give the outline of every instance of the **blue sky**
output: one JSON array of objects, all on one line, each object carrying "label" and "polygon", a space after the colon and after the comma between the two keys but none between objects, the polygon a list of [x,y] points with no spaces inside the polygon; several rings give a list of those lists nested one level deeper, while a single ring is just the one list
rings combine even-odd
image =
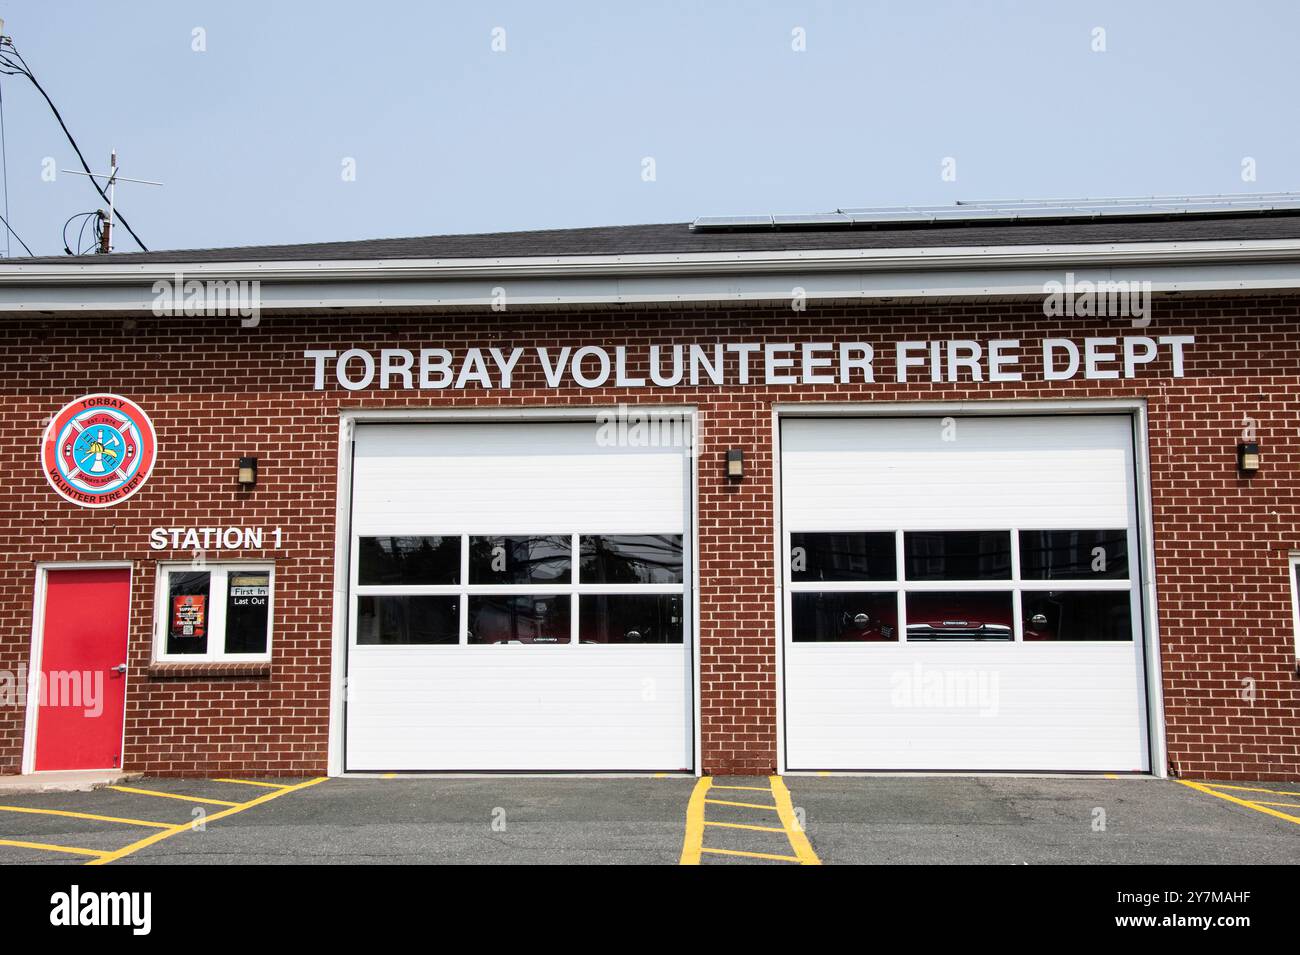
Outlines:
[{"label": "blue sky", "polygon": [[[824,2],[501,3],[329,2],[0,1],[5,28],[49,92],[96,169],[116,146],[124,175],[164,181],[165,187],[122,186],[118,201],[147,245],[162,249],[687,220],[705,214],[829,211],[837,207],[950,202],[956,199],[1300,191],[1300,124],[1295,123],[1300,5],[1283,2]],[[40,178],[45,156],[70,169],[77,162],[43,101],[21,77],[2,77],[11,223],[37,254],[60,254],[64,219],[102,204],[82,177]],[[1256,181],[1242,181],[1243,158],[1255,160]],[[944,157],[955,159],[956,181],[941,178]],[[806,31],[806,51],[792,50],[793,29]],[[491,49],[497,27],[505,29],[505,53]],[[192,50],[194,29],[204,30],[206,52]],[[653,157],[655,181],[643,180],[643,158]],[[346,158],[355,159],[355,181],[342,178]],[[1105,52],[1093,51],[1097,27],[1105,30]],[[134,247],[122,232],[117,250]]]}]

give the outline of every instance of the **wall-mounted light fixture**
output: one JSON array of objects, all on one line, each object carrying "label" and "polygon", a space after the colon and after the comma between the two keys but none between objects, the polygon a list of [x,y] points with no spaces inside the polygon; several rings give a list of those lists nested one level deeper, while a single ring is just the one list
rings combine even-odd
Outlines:
[{"label": "wall-mounted light fixture", "polygon": [[250,456],[239,457],[238,470],[238,483],[245,489],[251,488],[257,484],[258,458]]},{"label": "wall-mounted light fixture", "polygon": [[744,474],[744,469],[743,450],[739,449],[731,449],[726,451],[726,477],[731,480],[739,480],[743,478]]},{"label": "wall-mounted light fixture", "polygon": [[1254,442],[1239,443],[1237,450],[1237,463],[1238,471],[1244,476],[1252,476],[1258,471],[1260,463],[1260,453],[1258,444]]}]

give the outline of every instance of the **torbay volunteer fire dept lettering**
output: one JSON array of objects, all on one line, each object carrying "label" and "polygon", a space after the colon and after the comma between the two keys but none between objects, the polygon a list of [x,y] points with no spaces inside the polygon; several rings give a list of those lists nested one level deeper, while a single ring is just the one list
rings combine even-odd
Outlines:
[{"label": "torbay volunteer fire dept lettering", "polygon": [[627,388],[692,386],[845,384],[876,381],[878,368],[887,379],[899,382],[1020,382],[1032,373],[1046,381],[1134,379],[1151,363],[1167,361],[1173,378],[1184,377],[1186,348],[1194,344],[1194,335],[1145,336],[1133,335],[1075,339],[1049,338],[1027,344],[1018,339],[975,340],[963,339],[901,341],[882,351],[868,342],[724,343],[602,347],[595,345],[551,347],[471,347],[456,355],[447,348],[307,349],[303,355],[311,364],[314,390],[337,386],[353,392],[370,388],[412,390],[508,389],[520,374],[540,371],[546,387]]}]

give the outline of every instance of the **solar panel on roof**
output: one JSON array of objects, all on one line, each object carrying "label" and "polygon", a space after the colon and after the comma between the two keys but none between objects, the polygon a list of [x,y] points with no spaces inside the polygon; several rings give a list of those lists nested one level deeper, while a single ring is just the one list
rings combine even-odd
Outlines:
[{"label": "solar panel on roof", "polygon": [[807,227],[811,228],[840,226],[847,227],[852,224],[852,217],[838,212],[833,213],[798,215],[772,215],[773,225],[777,227]]},{"label": "solar panel on roof", "polygon": [[772,216],[768,215],[761,216],[755,215],[747,216],[717,216],[697,218],[692,224],[692,229],[714,229],[747,228],[766,226],[770,226],[772,222]]},{"label": "solar panel on roof", "polygon": [[1060,199],[960,200],[953,205],[929,205],[838,209],[832,213],[699,217],[689,227],[695,231],[861,227],[900,225],[918,226],[964,222],[1085,221],[1107,218],[1194,217],[1256,213],[1261,215],[1300,212],[1300,194],[1277,192],[1256,194]]}]

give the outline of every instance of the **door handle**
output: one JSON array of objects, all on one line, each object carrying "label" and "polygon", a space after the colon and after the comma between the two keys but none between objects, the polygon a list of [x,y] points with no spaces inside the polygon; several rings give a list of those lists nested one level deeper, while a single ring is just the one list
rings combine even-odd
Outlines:
[{"label": "door handle", "polygon": [[112,671],[121,674],[125,674],[127,667],[126,663],[122,663],[112,668]]}]

